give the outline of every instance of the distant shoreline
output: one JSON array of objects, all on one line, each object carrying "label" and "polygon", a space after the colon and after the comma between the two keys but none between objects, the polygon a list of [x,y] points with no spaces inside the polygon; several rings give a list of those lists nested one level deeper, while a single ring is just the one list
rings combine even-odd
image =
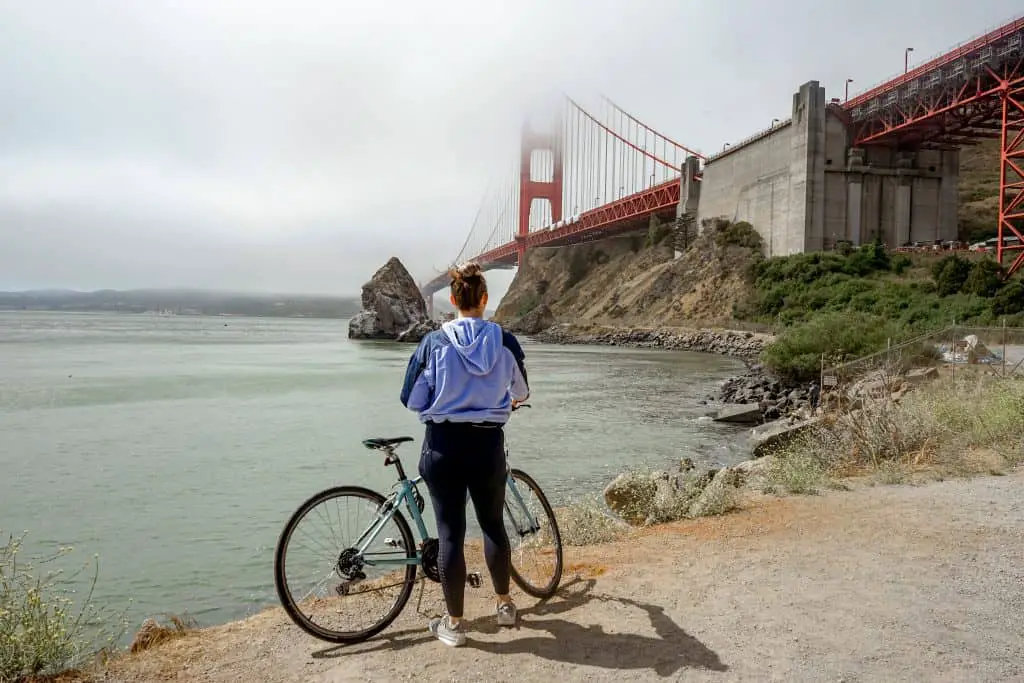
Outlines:
[{"label": "distant shoreline", "polygon": [[0,311],[13,312],[114,313],[138,314],[158,316],[215,316],[338,319],[349,318],[361,309],[358,297],[304,295],[231,293],[195,290],[102,290],[91,292],[36,290],[21,292],[0,292]]}]

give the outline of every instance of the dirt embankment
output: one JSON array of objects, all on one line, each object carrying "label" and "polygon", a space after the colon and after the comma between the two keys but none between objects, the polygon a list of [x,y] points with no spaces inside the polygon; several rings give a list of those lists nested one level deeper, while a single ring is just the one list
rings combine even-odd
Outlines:
[{"label": "dirt embankment", "polygon": [[[444,648],[425,631],[426,616],[443,608],[439,593],[432,583],[417,614],[415,596],[397,622],[377,638],[353,647],[329,647],[304,635],[276,608],[243,621],[195,632],[145,652],[115,660],[100,680],[111,682],[176,681],[316,682],[339,681],[645,681],[662,679],[696,681],[1024,681],[1024,474],[1017,472],[1008,476],[949,481],[926,486],[886,486],[805,498],[761,499],[740,513],[649,528],[622,542],[567,550],[569,567],[559,596],[543,604],[516,594],[522,613],[518,629],[497,629],[490,614],[492,605],[484,590],[468,591],[469,645],[461,649]],[[469,556],[471,568],[483,570],[482,558]]]},{"label": "dirt embankment", "polygon": [[520,332],[535,333],[556,324],[577,326],[602,325],[613,327],[677,327],[728,326],[733,317],[733,306],[749,297],[747,268],[752,258],[752,250],[738,246],[717,244],[709,232],[695,239],[679,258],[675,258],[674,237],[664,226],[654,226],[647,233],[618,237],[581,245],[531,250],[496,312],[495,320]]}]

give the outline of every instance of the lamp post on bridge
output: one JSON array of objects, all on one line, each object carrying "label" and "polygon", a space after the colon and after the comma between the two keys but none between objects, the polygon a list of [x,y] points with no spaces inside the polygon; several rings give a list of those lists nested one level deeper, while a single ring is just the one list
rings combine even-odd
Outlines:
[{"label": "lamp post on bridge", "polygon": [[854,82],[852,78],[847,78],[845,84],[844,103],[848,101],[849,95],[849,87],[850,83]]},{"label": "lamp post on bridge", "polygon": [[904,73],[906,74],[908,72],[909,62],[909,54],[914,51],[914,47],[906,47],[905,50],[905,69]]}]

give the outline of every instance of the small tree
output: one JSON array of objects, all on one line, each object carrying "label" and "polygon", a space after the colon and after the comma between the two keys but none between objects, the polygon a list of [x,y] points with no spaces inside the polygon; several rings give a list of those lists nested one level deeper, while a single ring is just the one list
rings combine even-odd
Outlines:
[{"label": "small tree", "polygon": [[973,294],[984,297],[994,297],[1003,286],[1004,276],[1003,267],[993,259],[985,259],[975,263],[963,285],[962,291],[969,294]]},{"label": "small tree", "polygon": [[944,257],[932,266],[932,277],[935,282],[937,291],[940,296],[950,296],[961,291],[971,272],[972,266],[970,262],[954,253]]}]

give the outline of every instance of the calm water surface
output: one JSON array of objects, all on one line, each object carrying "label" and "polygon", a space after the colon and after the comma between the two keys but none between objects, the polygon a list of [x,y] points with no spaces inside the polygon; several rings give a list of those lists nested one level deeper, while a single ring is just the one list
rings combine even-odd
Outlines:
[{"label": "calm water surface", "polygon": [[[132,597],[131,617],[188,612],[205,625],[241,617],[273,601],[272,556],[277,535],[288,515],[309,495],[332,484],[355,483],[386,491],[394,481],[394,472],[358,443],[364,437],[410,434],[418,441],[403,448],[408,470],[415,471],[421,427],[396,399],[411,346],[347,341],[347,321],[297,320],[0,312],[0,532],[28,530],[34,550],[56,543],[74,545],[77,562],[100,554],[99,599],[123,606]],[[531,410],[517,413],[507,430],[513,463],[532,474],[556,502],[594,493],[623,466],[640,463],[663,467],[686,455],[710,465],[740,460],[741,433],[700,418],[707,409],[696,402],[742,366],[738,361],[705,354],[587,347],[559,347],[524,343],[533,393]]]}]

